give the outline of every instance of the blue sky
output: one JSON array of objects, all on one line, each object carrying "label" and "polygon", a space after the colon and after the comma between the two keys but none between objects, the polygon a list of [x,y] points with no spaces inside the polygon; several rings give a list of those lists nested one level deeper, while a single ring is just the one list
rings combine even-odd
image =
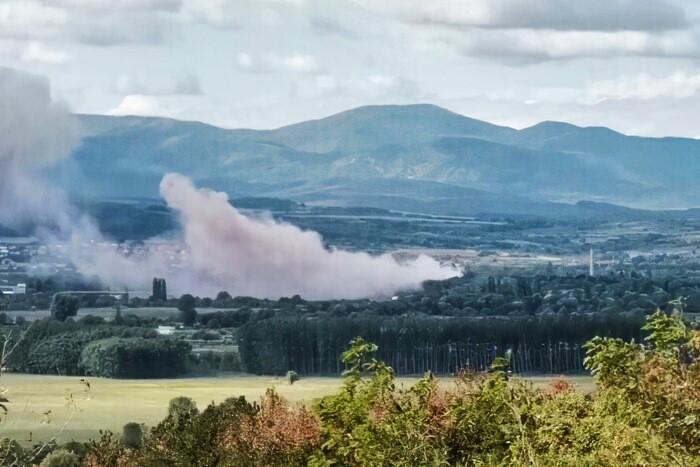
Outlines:
[{"label": "blue sky", "polygon": [[469,116],[520,128],[545,120],[561,120],[584,125],[606,125],[631,134],[700,136],[700,7],[693,1],[653,0],[119,0],[0,0],[0,64],[48,77],[55,97],[67,101],[74,112],[155,115],[208,122],[225,127],[271,128],[367,104],[431,102]]}]

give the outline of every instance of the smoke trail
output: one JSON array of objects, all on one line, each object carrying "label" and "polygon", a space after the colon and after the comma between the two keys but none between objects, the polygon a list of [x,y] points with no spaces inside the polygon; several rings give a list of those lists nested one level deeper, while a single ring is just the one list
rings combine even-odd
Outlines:
[{"label": "smoke trail", "polygon": [[306,298],[353,298],[391,294],[397,290],[418,287],[424,280],[449,278],[458,274],[454,269],[442,267],[434,259],[424,256],[402,265],[390,255],[372,256],[368,254],[326,249],[319,234],[269,219],[248,218],[232,207],[225,193],[196,188],[188,178],[177,174],[167,174],[161,182],[160,190],[168,205],[180,213],[184,230],[184,240],[190,253],[193,268],[215,278],[230,289],[240,294],[271,297],[300,294]]}]

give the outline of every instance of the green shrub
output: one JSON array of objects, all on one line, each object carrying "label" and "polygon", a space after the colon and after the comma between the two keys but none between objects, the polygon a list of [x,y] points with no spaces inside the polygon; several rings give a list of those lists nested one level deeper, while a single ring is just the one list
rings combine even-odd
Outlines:
[{"label": "green shrub", "polygon": [[137,338],[110,338],[91,342],[83,350],[80,356],[79,367],[82,372],[87,375],[117,378],[162,378],[175,377],[185,372],[186,359],[191,349],[189,344],[179,340],[164,338],[151,339]]},{"label": "green shrub", "polygon": [[88,330],[82,330],[55,335],[39,340],[30,350],[25,363],[22,367],[23,371],[31,373],[42,374],[77,375],[81,374],[79,363],[81,353],[83,349],[89,342],[112,336],[114,331],[108,327],[101,327]]},{"label": "green shrub", "polygon": [[80,467],[80,460],[79,456],[71,452],[61,449],[59,449],[49,454],[41,463],[39,467]]},{"label": "green shrub", "polygon": [[289,384],[289,385],[293,385],[294,383],[300,379],[298,373],[292,370],[288,370],[286,374],[286,378]]},{"label": "green shrub", "polygon": [[2,453],[2,462],[0,465],[6,465],[10,466],[14,465],[21,466],[28,464],[32,456],[31,448],[25,449],[18,441],[5,438],[0,438],[0,453]]},{"label": "green shrub", "polygon": [[218,332],[210,330],[198,330],[191,335],[191,338],[195,340],[203,340],[208,341],[221,340],[223,336]]},{"label": "green shrub", "polygon": [[136,449],[140,447],[142,443],[143,439],[143,430],[141,424],[134,422],[129,422],[123,426],[122,435],[122,443],[127,447],[132,449]]},{"label": "green shrub", "polygon": [[232,352],[228,351],[222,353],[220,363],[219,370],[227,372],[234,372],[241,371],[241,367],[239,355],[237,352]]},{"label": "green shrub", "polygon": [[69,317],[76,316],[80,306],[80,299],[75,296],[62,294],[64,295],[58,295],[55,299],[51,309],[51,314],[53,318],[59,321],[64,321]]},{"label": "green shrub", "polygon": [[176,421],[190,419],[194,417],[199,413],[195,402],[189,397],[180,396],[170,400],[168,408],[168,417],[169,417]]}]

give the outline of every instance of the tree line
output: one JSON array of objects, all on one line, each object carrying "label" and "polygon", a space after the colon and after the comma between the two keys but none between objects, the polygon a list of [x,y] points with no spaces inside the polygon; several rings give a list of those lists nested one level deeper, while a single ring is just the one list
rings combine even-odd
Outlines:
[{"label": "tree line", "polygon": [[0,327],[5,346],[13,349],[6,362],[7,371],[41,374],[94,376],[124,378],[145,378],[174,377],[185,373],[190,358],[191,348],[185,341],[159,336],[153,327],[128,316],[122,324],[108,324],[99,318],[88,316],[78,321],[60,321],[48,318],[23,325],[19,333],[15,326]]},{"label": "tree line", "polygon": [[428,371],[440,374],[453,374],[465,369],[483,371],[490,365],[494,358],[507,352],[512,355],[513,367],[516,372],[579,373],[584,371],[583,362],[585,354],[582,346],[587,340],[596,335],[633,339],[640,339],[640,327],[646,316],[638,313],[618,313],[620,314],[560,315],[498,318],[478,317],[440,317],[420,315],[398,316],[364,316],[360,314],[347,317],[319,316],[280,316],[248,322],[238,330],[239,350],[244,371],[259,374],[284,374],[290,369],[306,375],[338,375],[342,370],[340,357],[349,340],[358,335],[379,345],[379,358],[391,364],[397,374],[421,374]]}]

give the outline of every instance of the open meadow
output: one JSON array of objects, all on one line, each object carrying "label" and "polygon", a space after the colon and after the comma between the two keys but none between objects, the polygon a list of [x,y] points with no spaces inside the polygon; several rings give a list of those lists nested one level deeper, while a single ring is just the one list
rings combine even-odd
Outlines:
[{"label": "open meadow", "polygon": [[[77,377],[68,377],[18,374],[5,374],[0,381],[0,386],[6,390],[9,411],[0,424],[0,436],[13,438],[24,442],[46,440],[56,435],[58,443],[73,440],[83,441],[97,437],[100,429],[119,433],[125,423],[133,421],[153,426],[166,416],[168,401],[177,396],[191,397],[201,410],[213,401],[218,403],[232,396],[244,396],[249,400],[258,400],[267,388],[273,387],[284,397],[291,401],[307,403],[338,390],[342,380],[334,377],[303,378],[291,386],[282,378],[236,374],[232,376],[152,380],[121,380],[98,378],[86,378],[90,388]],[[566,377],[581,391],[589,392],[594,388],[592,378],[585,376]],[[551,376],[527,377],[537,386],[544,386],[552,380]],[[405,387],[415,382],[417,378],[397,378],[398,385]],[[446,377],[443,384],[449,384]]]},{"label": "open meadow", "polygon": [[[179,315],[179,309],[172,307],[125,307],[121,309],[123,315],[133,314],[138,316],[143,319],[176,319]],[[96,307],[94,308],[81,308],[77,313],[75,319],[79,319],[89,315],[103,318],[110,322],[114,317],[116,312],[114,307]],[[5,312],[9,317],[13,319],[20,316],[29,321],[39,320],[50,317],[52,313],[47,309],[37,310],[11,311]],[[209,309],[205,312],[212,312],[219,311],[218,309]]]}]

